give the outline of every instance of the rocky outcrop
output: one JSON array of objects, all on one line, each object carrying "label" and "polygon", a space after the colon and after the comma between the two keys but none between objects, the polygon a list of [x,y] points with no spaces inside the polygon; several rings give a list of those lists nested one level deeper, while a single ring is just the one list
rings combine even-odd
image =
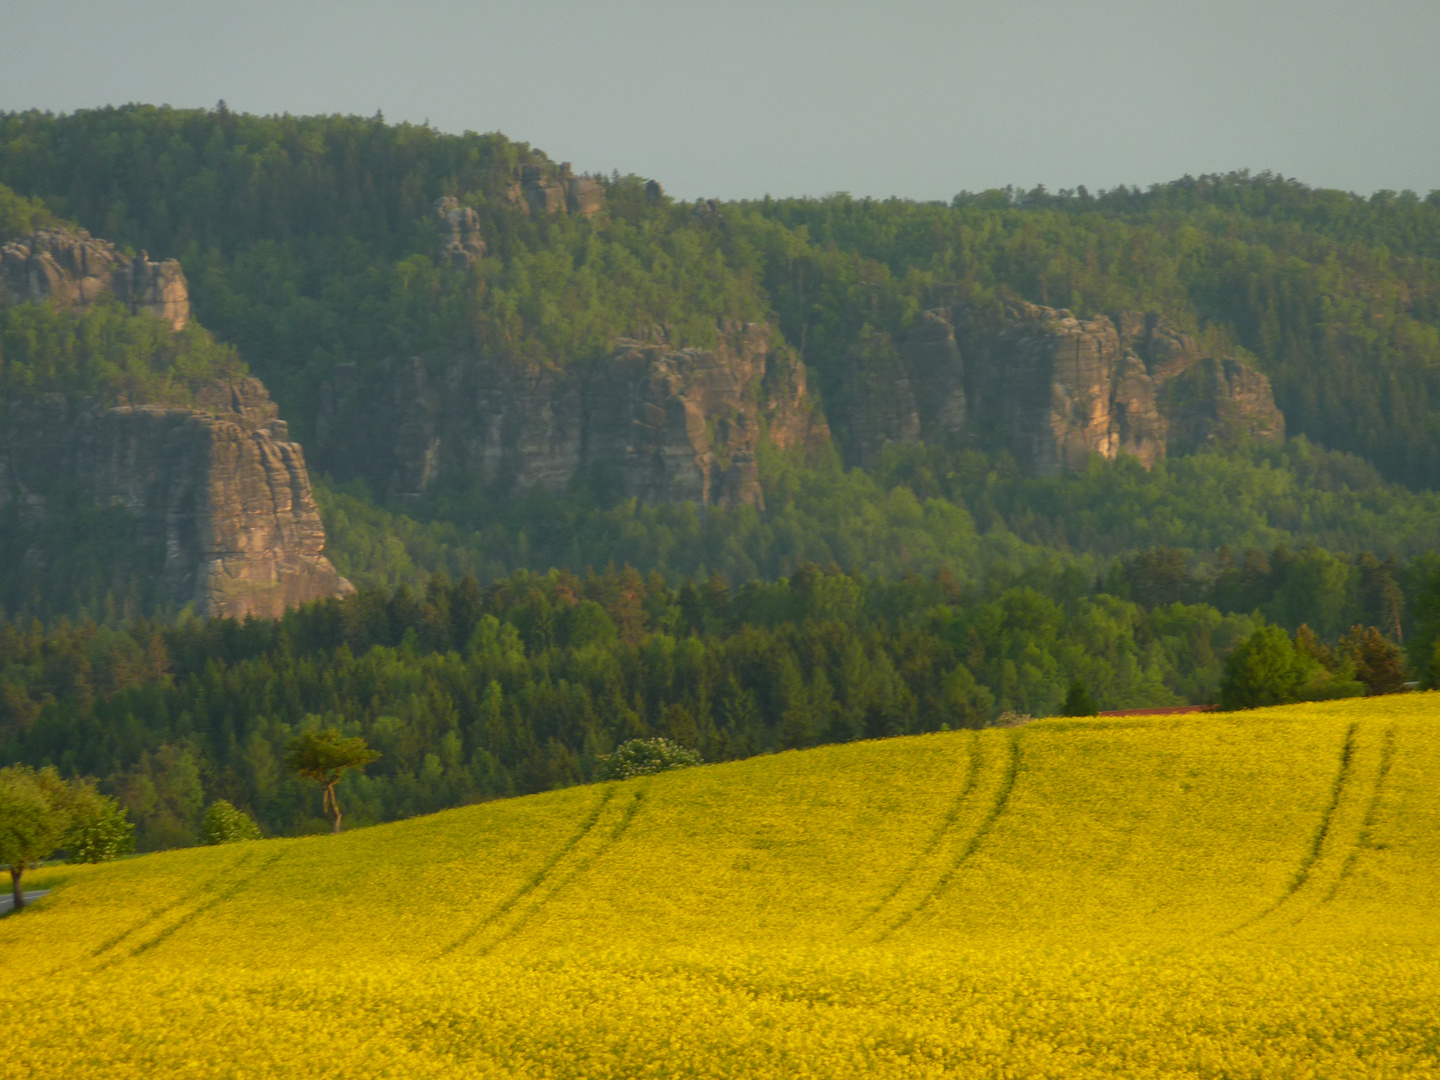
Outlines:
[{"label": "rocky outcrop", "polygon": [[828,429],[808,389],[804,368],[787,349],[774,347],[768,326],[730,322],[721,327],[716,349],[675,348],[660,331],[645,339],[621,339],[605,359],[584,367],[525,365],[506,359],[466,355],[432,369],[417,358],[368,375],[343,365],[323,388],[315,451],[333,473],[364,476],[378,492],[395,499],[415,498],[445,478],[509,493],[538,488],[560,490],[579,476],[615,493],[654,503],[689,499],[704,505],[760,505],[763,501],[755,454],[763,431],[780,447],[813,449],[828,442]]},{"label": "rocky outcrop", "polygon": [[986,324],[965,310],[957,313],[975,370],[971,377],[984,428],[982,437],[988,444],[1010,449],[1024,466],[1041,473],[1082,467],[1092,452],[1110,460],[1123,453],[1137,457],[1147,467],[1165,455],[1168,425],[1156,405],[1155,383],[1141,359],[1123,345],[1113,320],[1104,316],[1082,321],[1067,311],[1013,301]]},{"label": "rocky outcrop", "polygon": [[959,442],[1012,452],[1025,468],[1041,473],[1082,467],[1092,452],[1108,459],[1128,453],[1148,467],[1166,455],[1193,451],[1205,445],[1282,439],[1285,425],[1264,375],[1236,359],[1208,357],[1192,338],[1163,325],[1156,317],[1130,313],[1081,320],[1068,311],[1016,301],[982,314],[962,306],[923,313],[898,346],[885,334],[871,334],[850,350],[829,400],[846,459],[853,464],[873,466],[886,445],[924,441]]},{"label": "rocky outcrop", "polygon": [[0,304],[46,301],[66,307],[83,307],[111,294],[135,312],[151,312],[179,331],[191,317],[187,284],[178,261],[153,262],[144,251],[132,258],[120,253],[114,246],[79,229],[44,230],[0,246]]},{"label": "rocky outcrop", "polygon": [[480,235],[479,218],[476,210],[461,205],[458,199],[452,196],[438,198],[433,206],[439,237],[437,248],[437,260],[440,264],[463,270],[470,268],[485,255],[487,248]]},{"label": "rocky outcrop", "polygon": [[1167,452],[1171,454],[1192,452],[1208,445],[1235,445],[1245,442],[1269,442],[1284,439],[1284,416],[1276,406],[1270,382],[1262,373],[1232,357],[1208,357],[1192,337],[1163,326],[1156,317],[1127,313],[1114,318],[1124,346],[1140,357],[1155,386],[1157,410],[1167,423]]},{"label": "rocky outcrop", "polygon": [[574,175],[570,162],[561,163],[557,171],[547,162],[520,165],[516,180],[509,185],[508,194],[509,202],[527,205],[532,216],[545,216],[568,213],[590,218],[599,212],[604,203],[604,189],[600,181],[592,177]]},{"label": "rocky outcrop", "polygon": [[56,495],[79,493],[103,505],[122,507],[134,517],[141,540],[164,550],[164,589],[173,600],[209,615],[274,617],[296,604],[353,590],[323,555],[324,534],[300,446],[288,439],[287,426],[257,379],[242,379],[207,387],[193,408],[153,405],[109,407],[69,401],[58,394],[10,403],[0,435],[0,504],[18,500],[25,518],[44,514]]}]

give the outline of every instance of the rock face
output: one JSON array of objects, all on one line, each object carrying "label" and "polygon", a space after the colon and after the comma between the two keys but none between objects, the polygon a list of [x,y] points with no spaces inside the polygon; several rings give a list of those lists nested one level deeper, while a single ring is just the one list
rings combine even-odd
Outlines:
[{"label": "rock face", "polygon": [[730,323],[721,327],[717,349],[674,348],[660,332],[647,339],[621,339],[608,357],[586,368],[556,368],[474,356],[455,358],[435,377],[418,358],[364,377],[352,367],[342,367],[323,389],[315,452],[335,473],[364,476],[378,493],[401,500],[417,497],[444,477],[477,483],[504,492],[562,488],[581,475],[621,494],[654,503],[681,500],[724,506],[762,504],[755,452],[763,429],[779,447],[816,448],[828,442],[828,428],[808,390],[805,369],[788,350],[774,348],[766,325]]},{"label": "rock face", "polygon": [[437,261],[460,270],[468,269],[483,257],[487,249],[480,235],[478,215],[474,209],[462,206],[457,198],[447,196],[435,200],[434,209],[439,235],[437,250]]},{"label": "rock face", "polygon": [[520,167],[517,180],[510,185],[508,196],[512,203],[523,203],[527,205],[532,216],[538,217],[564,213],[575,214],[588,218],[599,212],[604,203],[604,189],[599,181],[591,177],[574,175],[570,163],[565,162],[555,171],[552,166],[541,164],[528,164]]},{"label": "rock face", "polygon": [[52,495],[79,491],[102,505],[123,507],[135,517],[142,540],[164,548],[164,586],[174,600],[210,615],[275,617],[299,603],[354,591],[323,555],[324,534],[299,444],[288,441],[287,426],[257,379],[241,379],[208,387],[194,408],[152,405],[108,407],[70,402],[57,395],[12,403],[0,434],[0,505],[18,499],[26,516],[44,515]]},{"label": "rock face", "polygon": [[135,312],[151,312],[179,331],[191,317],[187,284],[178,261],[152,262],[144,252],[133,258],[122,255],[107,241],[95,239],[82,229],[46,230],[6,243],[0,250],[0,304],[47,301],[66,307],[83,307],[106,295],[113,295]]},{"label": "rock face", "polygon": [[959,441],[1012,452],[1023,467],[1041,474],[1082,467],[1092,452],[1109,459],[1128,453],[1148,467],[1165,455],[1190,451],[1205,445],[1282,439],[1285,425],[1265,376],[1235,359],[1207,357],[1192,338],[1161,325],[1155,317],[1129,313],[1083,320],[1064,310],[1014,301],[982,316],[962,306],[925,313],[898,346],[878,334],[851,351],[833,408],[847,461],[872,466],[886,445],[930,440]]},{"label": "rock face", "polygon": [[1070,312],[1017,302],[1005,306],[998,321],[985,327],[967,313],[960,313],[962,335],[975,362],[974,386],[988,443],[1009,448],[1023,465],[1040,473],[1082,467],[1092,451],[1109,460],[1124,452],[1137,457],[1147,468],[1166,453],[1167,422],[1157,409],[1154,382],[1141,359],[1123,345],[1113,321],[1103,315],[1092,320],[1078,320]]}]

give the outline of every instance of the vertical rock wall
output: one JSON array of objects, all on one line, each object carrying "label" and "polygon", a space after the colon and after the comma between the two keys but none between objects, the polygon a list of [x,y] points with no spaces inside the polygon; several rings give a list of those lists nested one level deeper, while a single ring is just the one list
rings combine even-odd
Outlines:
[{"label": "vertical rock wall", "polygon": [[1082,467],[1092,452],[1108,459],[1130,454],[1147,467],[1168,454],[1189,452],[1206,445],[1282,439],[1285,425],[1265,376],[1234,358],[1207,357],[1193,339],[1137,312],[1080,320],[1069,311],[1010,301],[994,311],[978,313],[962,306],[925,312],[898,345],[881,333],[859,343],[846,358],[837,394],[827,403],[836,419],[844,456],[853,465],[872,466],[886,445],[926,441],[959,442],[1012,453],[1027,470],[1043,474]]},{"label": "vertical rock wall", "polygon": [[394,499],[415,498],[445,477],[511,493],[538,487],[558,491],[580,475],[647,502],[691,500],[707,505],[762,504],[756,456],[762,429],[780,446],[814,448],[828,442],[828,430],[808,390],[804,367],[787,350],[773,348],[768,326],[733,322],[722,327],[716,349],[673,348],[660,333],[649,339],[620,339],[609,356],[585,367],[557,368],[477,356],[454,357],[435,375],[417,358],[368,375],[345,366],[324,386],[315,447],[327,467],[343,475],[363,475],[377,492]]},{"label": "vertical rock wall", "polygon": [[27,516],[44,515],[54,495],[77,491],[101,504],[122,507],[134,517],[143,542],[164,548],[164,587],[170,598],[210,615],[275,617],[296,604],[353,590],[323,555],[324,534],[300,446],[288,440],[287,428],[259,381],[244,379],[211,386],[194,409],[149,405],[107,408],[69,402],[57,395],[10,405],[0,437],[0,503],[19,500]]}]

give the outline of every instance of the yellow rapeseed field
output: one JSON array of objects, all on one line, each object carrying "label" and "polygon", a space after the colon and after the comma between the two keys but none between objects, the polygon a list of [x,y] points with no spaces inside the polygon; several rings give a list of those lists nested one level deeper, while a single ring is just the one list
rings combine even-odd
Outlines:
[{"label": "yellow rapeseed field", "polygon": [[829,747],[494,803],[340,835],[176,851],[94,868],[56,868],[35,875],[54,892],[27,912],[0,921],[5,960],[0,1076],[97,1078],[636,1077],[1210,1077],[1440,1077],[1440,695],[1424,694],[1220,715],[1041,721],[1013,729],[953,733]]}]

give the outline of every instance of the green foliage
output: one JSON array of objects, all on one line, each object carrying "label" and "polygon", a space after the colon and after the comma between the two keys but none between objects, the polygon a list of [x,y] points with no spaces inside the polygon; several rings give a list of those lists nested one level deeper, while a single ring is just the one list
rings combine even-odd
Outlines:
[{"label": "green foliage", "polygon": [[134,833],[135,829],[123,807],[112,797],[100,795],[91,789],[73,810],[70,825],[61,845],[67,853],[70,863],[96,863],[110,861],[133,851],[135,847]]},{"label": "green foliage", "polygon": [[[873,576],[900,577],[947,567],[967,583],[1070,556],[1090,576],[1105,571],[1097,559],[1174,548],[1169,567],[1120,569],[1106,590],[1145,603],[1208,600],[1231,611],[1274,602],[1267,616],[1292,627],[1314,616],[1304,608],[1321,595],[1334,602],[1324,627],[1332,639],[1358,619],[1383,625],[1390,616],[1356,607],[1364,573],[1344,552],[1413,555],[1432,547],[1440,495],[1411,493],[1381,481],[1365,463],[1297,441],[1279,449],[1200,454],[1161,464],[1149,472],[1126,458],[1051,477],[1024,478],[1006,456],[925,448],[893,449],[875,475],[827,466],[807,467],[770,452],[761,455],[767,509],[698,509],[687,504],[646,506],[627,500],[605,507],[581,487],[560,496],[538,491],[516,501],[444,491],[406,514],[374,506],[361,485],[315,485],[327,529],[328,555],[357,584],[418,587],[434,572],[492,580],[523,568],[555,566],[578,572],[613,561],[674,578],[720,572],[733,581],[786,576],[803,562],[849,566]],[[1280,599],[1272,586],[1300,570],[1291,564],[1301,555],[1312,572],[1333,577],[1317,594],[1298,583]],[[1267,552],[1247,568],[1246,550]]]},{"label": "green foliage", "polygon": [[[0,181],[120,243],[183,258],[200,320],[243,349],[303,435],[327,372],[339,360],[368,365],[390,356],[424,355],[437,362],[473,346],[536,362],[582,363],[620,334],[668,323],[679,343],[707,343],[717,316],[768,319],[815,370],[826,397],[843,410],[843,370],[854,345],[899,339],[921,310],[958,299],[982,308],[1009,294],[1087,314],[1156,310],[1219,350],[1245,349],[1273,380],[1290,432],[1367,458],[1389,478],[1428,488],[1440,469],[1440,194],[1379,192],[1370,198],[1311,188],[1268,174],[1191,177],[1147,190],[961,193],[950,205],[831,197],[724,204],[711,212],[646,198],[638,177],[606,179],[606,206],[596,218],[533,217],[511,195],[519,166],[555,173],[544,154],[496,134],[448,136],[432,129],[354,117],[252,117],[228,112],[128,106],[55,116],[36,112],[0,114]],[[472,276],[434,267],[431,204],[438,195],[455,195],[476,211],[490,252]]]},{"label": "green foliage", "polygon": [[177,333],[161,320],[145,314],[132,315],[120,302],[111,300],[94,304],[82,312],[56,309],[46,304],[25,304],[0,307],[0,401],[11,403],[41,394],[60,392],[75,400],[96,398],[106,403],[189,403],[195,390],[211,380],[240,376],[246,371],[233,348],[216,342],[197,324],[191,323]]},{"label": "green foliage", "polygon": [[[1006,714],[1051,715],[1079,685],[1095,709],[1210,701],[1221,692],[1247,704],[1393,685],[1401,638],[1421,679],[1440,679],[1440,572],[1430,560],[1440,502],[1430,488],[1440,469],[1440,199],[1383,193],[1370,201],[1244,173],[1133,191],[960,195],[951,205],[828,198],[689,207],[647,198],[639,178],[611,176],[597,216],[534,216],[511,196],[520,166],[555,172],[543,154],[508,139],[348,117],[267,117],[134,106],[64,115],[0,114],[0,182],[0,229],[26,231],[63,212],[100,236],[184,261],[197,316],[229,345],[103,304],[80,316],[27,305],[0,313],[0,387],[9,409],[34,406],[40,393],[184,403],[201,381],[239,373],[238,346],[303,439],[338,363],[353,364],[363,385],[394,359],[419,355],[437,379],[475,353],[520,364],[589,365],[619,336],[658,328],[675,344],[712,345],[718,317],[769,321],[813,373],[846,450],[846,410],[878,387],[921,310],[962,301],[981,315],[1011,295],[1091,314],[1154,309],[1219,353],[1248,353],[1272,378],[1295,440],[1166,460],[1148,472],[1128,458],[1050,477],[1024,477],[1010,457],[967,446],[891,446],[870,473],[760,448],[765,511],[615,501],[594,481],[508,499],[477,485],[444,487],[401,511],[376,505],[340,460],[317,489],[332,558],[362,591],[261,624],[177,617],[160,627],[159,552],[117,511],[58,494],[42,520],[0,507],[0,672],[0,755],[104,776],[148,849],[196,841],[206,803],[223,797],[251,807],[270,833],[312,829],[311,793],[283,767],[294,740],[341,727],[385,752],[374,768],[317,772],[338,825],[337,791],[363,822],[596,778],[608,749],[635,739],[668,738],[718,760],[813,743],[987,724]],[[432,201],[451,194],[477,213],[489,253],[468,273],[435,264]]]},{"label": "green foliage", "polygon": [[362,769],[381,756],[379,752],[369,749],[363,736],[345,737],[334,726],[321,729],[307,728],[288,742],[285,762],[288,770],[321,785],[323,790],[322,810],[333,812],[333,832],[340,832],[342,817],[335,791],[338,781],[348,771]]},{"label": "green foliage", "polygon": [[362,737],[345,737],[335,728],[304,730],[287,745],[286,768],[316,782],[328,785],[349,769],[362,768],[380,756],[377,752],[368,749]]},{"label": "green foliage", "polygon": [[701,754],[662,737],[627,740],[611,754],[599,758],[599,779],[619,780],[702,764]]},{"label": "green foliage", "polygon": [[1061,707],[1059,715],[1070,717],[1093,716],[1098,714],[1099,710],[1084,683],[1078,677],[1072,684]]},{"label": "green foliage", "polygon": [[57,223],[55,218],[39,200],[24,198],[15,194],[9,187],[0,183],[0,242],[16,236],[29,234]]},{"label": "green foliage", "polygon": [[36,770],[27,766],[16,765],[0,769],[0,864],[10,868],[19,907],[20,876],[27,867],[48,857],[59,847],[70,824],[70,815],[63,794],[63,784],[53,769]]},{"label": "green foliage", "polygon": [[1386,639],[1377,628],[1355,625],[1339,643],[1339,649],[1353,666],[1355,678],[1366,687],[1367,692],[1372,695],[1395,693],[1402,690],[1407,680],[1403,651],[1397,644]]},{"label": "green foliage", "polygon": [[1412,669],[1428,688],[1440,688],[1440,554],[1431,554],[1418,560],[1413,572],[1419,586],[1413,605],[1413,630],[1407,639],[1407,648]]},{"label": "green foliage", "polygon": [[1225,663],[1225,677],[1220,688],[1220,703],[1224,709],[1251,709],[1286,703],[1364,695],[1366,687],[1353,679],[1338,678],[1305,650],[1296,648],[1284,630],[1275,626],[1260,626],[1232,653]]},{"label": "green foliage", "polygon": [[206,811],[201,825],[200,836],[201,843],[211,845],[230,843],[261,838],[262,834],[258,824],[247,814],[221,798],[212,803]]},{"label": "green foliage", "polygon": [[[353,823],[379,822],[473,801],[587,782],[601,776],[601,757],[631,739],[664,738],[719,762],[790,747],[991,725],[1002,714],[1055,715],[1078,679],[1098,710],[1215,702],[1229,655],[1257,628],[1252,605],[1228,614],[1203,601],[1146,606],[1096,589],[1096,578],[1061,563],[962,587],[954,574],[879,579],[805,564],[778,581],[749,580],[736,590],[718,575],[673,584],[626,569],[587,574],[518,572],[483,588],[475,579],[431,580],[422,590],[364,588],[351,597],[308,604],[275,621],[184,618],[169,624],[138,622],[122,629],[89,623],[0,622],[0,759],[56,764],[68,775],[97,775],[135,821],[141,850],[196,843],[205,807],[219,798],[247,807],[270,836],[316,829],[312,781],[286,773],[287,748],[332,727],[384,754],[366,768],[329,773]],[[1305,631],[1303,696],[1360,691],[1355,668],[1335,640]]]},{"label": "green foliage", "polygon": [[0,864],[9,867],[16,909],[23,907],[22,876],[27,869],[65,847],[74,862],[97,862],[111,859],[131,849],[130,825],[114,800],[100,795],[90,781],[82,780],[64,781],[53,767],[33,768],[20,764],[0,769]]}]

